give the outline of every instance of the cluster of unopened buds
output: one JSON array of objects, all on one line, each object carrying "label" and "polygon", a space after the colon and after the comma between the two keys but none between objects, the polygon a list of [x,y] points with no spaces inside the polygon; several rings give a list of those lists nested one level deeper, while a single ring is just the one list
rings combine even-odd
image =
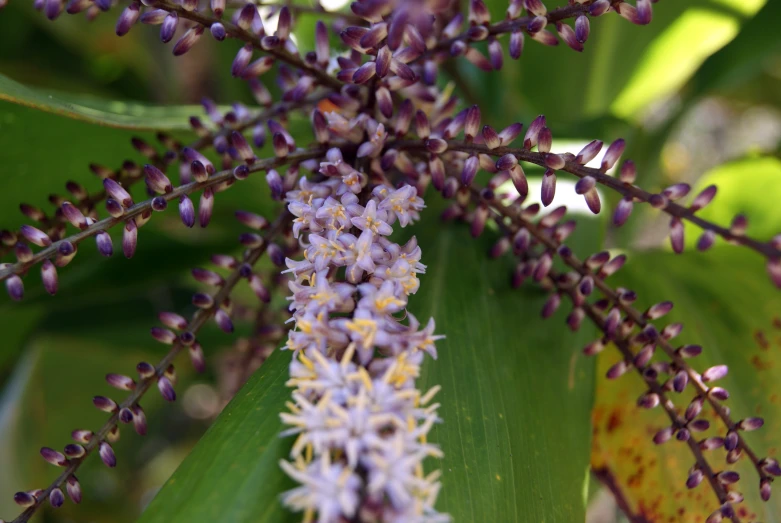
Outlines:
[{"label": "cluster of unopened buds", "polygon": [[[158,364],[139,363],[137,378],[109,373],[107,383],[130,394],[120,402],[98,395],[93,404],[111,415],[99,431],[78,430],[63,451],[42,448],[43,458],[64,470],[48,488],[17,493],[15,501],[25,509],[15,522],[26,522],[47,500],[56,508],[64,503],[63,487],[77,504],[82,497],[75,471],[93,451],[110,467],[117,462],[110,444],[118,437],[120,424],[132,424],[140,435],[148,430],[140,399],[155,384],[166,400],[176,399],[174,359],[185,348],[198,371],[206,365],[197,332],[211,318],[226,333],[243,317],[230,295],[239,282],[247,282],[263,305],[271,301],[270,283],[254,267],[263,254],[289,276],[291,329],[285,349],[293,352],[289,385],[296,389],[283,420],[290,428],[282,435],[297,435],[290,458],[280,466],[300,484],[281,498],[288,507],[320,521],[439,521],[447,518],[435,510],[439,472],[423,475],[423,459],[442,455],[425,437],[438,418],[433,398],[439,387],[420,392],[415,384],[426,354],[436,357],[433,319],[424,328],[407,308],[408,297],[418,291],[422,252],[414,237],[399,245],[388,237],[421,217],[424,196],[453,199],[443,218],[468,220],[473,236],[481,235],[490,219],[501,233],[490,254],[517,256],[513,285],[532,280],[551,292],[542,314],[549,317],[569,297],[573,307],[566,323],[575,331],[587,317],[602,333],[584,352],[593,355],[614,344],[621,358],[606,375],[612,380],[634,368],[648,387],[637,403],[643,409],[661,406],[671,421],[653,437],[658,444],[674,438],[687,443],[696,462],[686,482],[690,489],[707,480],[719,501],[708,521],[740,520],[732,506],[742,501],[735,472],[714,469],[702,451],[723,448],[728,463],[749,458],[757,471],[762,499],[768,500],[772,481],[781,471],[775,459],[757,456],[741,435],[764,424],[760,418],[731,419],[725,389],[710,385],[727,374],[721,364],[699,373],[687,361],[701,352],[699,345],[672,345],[682,326],[674,323],[658,329],[653,323],[671,310],[672,302],[661,302],[639,313],[634,291],[611,287],[606,281],[627,259],[601,252],[579,261],[564,243],[576,228],[562,207],[540,214],[553,201],[558,176],[576,176],[575,190],[595,214],[602,210],[598,187],[618,192],[622,197],[612,215],[616,227],[626,223],[635,205],[647,204],[669,215],[672,250],[683,252],[683,222],[688,221],[704,230],[696,246],[705,251],[719,238],[752,249],[765,258],[772,281],[781,288],[781,234],[767,243],[746,236],[747,219],[740,215],[726,228],[710,222],[696,214],[715,197],[716,187],[707,188],[684,206],[689,187],[681,183],[654,194],[636,185],[637,170],[631,159],[619,164],[626,145],[621,138],[612,142],[598,160],[604,143],[595,139],[577,154],[553,152],[552,133],[542,115],[525,127],[518,122],[499,131],[482,123],[479,105],[465,107],[437,82],[441,64],[462,57],[486,72],[503,67],[505,34],[509,58],[521,58],[526,37],[549,46],[562,41],[578,52],[586,45],[592,18],[614,13],[640,26],[652,21],[652,0],[580,0],[550,11],[540,0],[510,0],[505,19],[493,23],[483,0],[471,0],[465,14],[450,0],[359,0],[345,14],[293,5],[273,6],[277,26],[271,30],[255,4],[229,4],[224,0],[146,0],[125,6],[115,28],[121,37],[138,22],[161,25],[160,40],[173,43],[173,55],[186,54],[208,30],[215,39],[241,42],[230,73],[247,82],[260,108],[235,104],[225,113],[210,99],[203,102],[208,121],[193,116],[190,123],[198,138],[187,146],[161,133],[158,146],[136,139],[132,146],[148,159],[145,166],[126,161],[118,170],[91,165],[104,187],[93,195],[79,184],[68,182],[69,198],[51,197],[58,210],[50,217],[34,206],[22,205],[23,214],[38,224],[0,232],[1,254],[15,253],[17,262],[1,264],[0,273],[13,300],[23,299],[25,275],[39,264],[45,290],[54,295],[58,289],[58,271],[73,261],[81,242],[93,237],[104,257],[114,252],[110,229],[122,230],[122,253],[131,258],[137,249],[139,229],[173,201],[185,226],[208,226],[218,193],[262,171],[273,198],[287,205],[273,220],[240,210],[235,217],[251,231],[240,234],[241,256],[213,255],[214,269],[194,268],[195,281],[215,290],[195,292],[192,301],[198,311],[189,320],[175,313],[162,313],[152,336],[171,349]],[[35,0],[49,18],[85,11],[89,19],[114,7],[114,0]],[[292,38],[297,15],[310,11],[333,20],[331,27],[320,19],[315,26],[315,49],[302,54]],[[543,167],[541,204],[526,202],[529,190],[523,163]],[[310,116],[313,140],[291,136],[286,115],[295,110]],[[700,415],[708,405],[725,427],[724,436],[698,440],[694,435],[710,425]],[[669,397],[684,390],[696,393],[682,414]],[[277,103],[260,78],[272,73],[282,95]],[[131,186],[143,180],[150,198],[136,202]],[[283,327],[275,324],[260,334],[276,341]],[[329,31],[335,30],[345,47],[331,50]],[[558,256],[570,272],[556,272],[553,261]],[[255,155],[268,146],[268,158]],[[192,196],[200,192],[197,212]]]}]

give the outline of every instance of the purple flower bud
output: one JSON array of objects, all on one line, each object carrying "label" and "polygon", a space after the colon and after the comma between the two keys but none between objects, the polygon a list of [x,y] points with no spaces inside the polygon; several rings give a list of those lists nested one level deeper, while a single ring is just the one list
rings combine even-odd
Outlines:
[{"label": "purple flower bud", "polygon": [[521,30],[517,30],[512,32],[510,38],[508,48],[508,52],[511,58],[515,60],[519,59],[522,54],[524,46],[524,34]]},{"label": "purple flower bud", "polygon": [[481,120],[480,110],[478,105],[472,105],[467,111],[464,123],[464,128],[465,138],[467,142],[472,141],[479,131],[480,127],[480,118]]},{"label": "purple flower bud", "polygon": [[93,404],[100,410],[110,413],[116,412],[118,409],[118,404],[109,398],[102,396],[95,396],[93,399]]},{"label": "purple flower bud", "polygon": [[148,164],[143,167],[143,169],[146,175],[146,179],[148,186],[158,193],[163,194],[172,192],[173,187],[170,181],[163,172],[156,167]]},{"label": "purple flower bud", "polygon": [[477,173],[479,162],[477,156],[472,155],[464,162],[464,166],[461,175],[461,181],[464,186],[469,186],[473,181]]},{"label": "purple flower bud", "polygon": [[61,206],[62,214],[73,226],[83,230],[87,228],[88,226],[86,218],[82,212],[76,206],[71,203],[66,201]]},{"label": "purple flower bud", "polygon": [[61,453],[53,449],[46,447],[41,447],[40,452],[41,456],[48,462],[53,465],[58,466],[64,466],[68,464],[68,461],[65,456]]},{"label": "purple flower bud", "polygon": [[150,331],[151,335],[158,341],[165,344],[173,344],[177,338],[175,334],[170,330],[158,327],[153,327]]},{"label": "purple flower bud", "polygon": [[225,281],[220,275],[212,271],[206,269],[200,268],[194,268],[191,272],[196,281],[209,285],[219,287],[224,285]]},{"label": "purple flower bud", "polygon": [[589,6],[589,15],[596,17],[603,15],[611,8],[610,0],[597,0]]},{"label": "purple flower bud", "polygon": [[235,77],[240,77],[252,58],[253,50],[252,45],[248,44],[239,49],[232,63],[231,70],[231,75]]},{"label": "purple flower bud", "polygon": [[553,315],[559,307],[561,302],[561,296],[557,293],[553,293],[548,299],[545,303],[542,309],[541,314],[542,318],[547,318]]},{"label": "purple flower bud", "polygon": [[108,442],[102,441],[99,446],[99,454],[101,459],[105,465],[111,468],[116,467],[116,458],[114,452]]},{"label": "purple flower bud", "polygon": [[44,287],[50,295],[55,295],[58,287],[58,278],[56,266],[48,259],[43,262],[41,269],[41,276]]},{"label": "purple flower bud", "polygon": [[64,454],[69,458],[79,458],[83,457],[86,453],[85,449],[82,445],[78,444],[67,444],[64,448]]},{"label": "purple flower bud", "polygon": [[729,398],[729,394],[727,390],[720,387],[712,387],[708,392],[709,396],[715,399],[720,401],[724,401]]},{"label": "purple flower bud", "polygon": [[575,186],[575,192],[581,195],[585,194],[594,188],[596,184],[596,180],[590,176],[586,176],[580,179],[579,179]]},{"label": "purple flower bud", "polygon": [[[227,34],[224,25],[221,23],[217,22],[210,25],[210,31],[214,39],[218,41],[222,41],[225,39]],[[212,4],[213,6],[216,2],[225,3],[225,0],[212,0]]]},{"label": "purple flower bud", "polygon": [[14,501],[20,506],[24,508],[34,505],[36,501],[35,497],[31,494],[26,492],[18,492],[14,494]]},{"label": "purple flower bud", "polygon": [[128,33],[130,29],[137,21],[140,15],[140,2],[134,2],[124,9],[116,24],[116,34],[119,36],[123,36]]},{"label": "purple flower bud", "polygon": [[74,430],[71,434],[72,439],[76,442],[86,444],[91,440],[94,435],[92,431],[86,430]]},{"label": "purple flower bud", "polygon": [[525,174],[520,164],[519,164],[514,167],[508,171],[511,179],[516,190],[523,199],[528,195],[529,191],[528,182],[525,176]]},{"label": "purple flower bud", "polygon": [[653,438],[654,443],[658,445],[670,440],[673,436],[674,430],[672,427],[667,427],[662,429],[655,434]]},{"label": "purple flower bud", "polygon": [[694,467],[690,472],[688,477],[686,483],[687,488],[692,489],[696,487],[701,483],[704,478],[704,475],[701,469]]},{"label": "purple flower bud", "polygon": [[25,239],[30,242],[41,247],[46,247],[50,246],[52,242],[48,235],[42,231],[29,225],[21,225],[20,232]]},{"label": "purple flower bud", "polygon": [[207,227],[213,212],[214,200],[213,190],[208,186],[202,193],[199,204],[199,225],[203,228]]},{"label": "purple flower bud", "polygon": [[125,225],[123,231],[123,253],[128,258],[132,258],[135,252],[137,245],[137,227],[134,219],[130,219]]},{"label": "purple flower bud", "polygon": [[132,378],[123,375],[110,373],[106,375],[106,380],[109,385],[118,389],[123,390],[130,391],[135,389],[135,382]]},{"label": "purple flower bud", "polygon": [[317,63],[321,65],[326,65],[330,58],[330,54],[328,33],[326,25],[320,20],[317,21],[315,29],[315,48]]},{"label": "purple flower bud", "polygon": [[759,464],[761,469],[765,472],[772,475],[777,477],[781,475],[781,467],[776,459],[768,457],[761,459]]},{"label": "purple flower bud", "polygon": [[718,365],[710,368],[706,370],[702,373],[702,382],[708,382],[718,380],[723,378],[727,375],[728,371],[727,365]]},{"label": "purple flower bud", "polygon": [[550,252],[545,252],[537,261],[534,266],[534,270],[532,276],[535,281],[539,282],[546,278],[549,272],[552,267],[552,258]]},{"label": "purple flower bud", "polygon": [[117,182],[110,178],[105,178],[103,182],[104,187],[108,195],[115,200],[120,203],[126,208],[133,206],[133,201],[129,193]]},{"label": "purple flower bud", "polygon": [[622,182],[628,184],[633,184],[636,178],[636,166],[633,161],[628,159],[624,161],[620,170],[619,177]]},{"label": "purple flower bud", "polygon": [[576,40],[581,43],[585,43],[588,38],[590,31],[590,23],[588,17],[584,15],[581,15],[576,18],[575,25],[575,32]]},{"label": "purple flower bud", "polygon": [[682,253],[684,249],[684,229],[683,224],[680,218],[675,217],[671,219],[670,226],[670,239],[672,248],[675,253],[678,254]]},{"label": "purple flower bud", "polygon": [[518,161],[517,157],[513,154],[506,154],[498,159],[495,165],[497,170],[502,171],[508,171],[512,169],[518,165]]},{"label": "purple flower bud", "polygon": [[597,214],[601,211],[601,203],[598,192],[594,187],[584,194],[584,198],[588,207],[592,213]]},{"label": "purple flower bud", "polygon": [[691,188],[689,184],[683,183],[679,183],[668,187],[662,191],[662,194],[670,200],[674,201],[684,197],[689,193]]},{"label": "purple flower bud", "polygon": [[163,21],[161,26],[160,33],[160,38],[163,43],[167,43],[172,40],[177,28],[178,24],[178,16],[176,12],[171,12]]},{"label": "purple flower bud", "polygon": [[601,171],[604,172],[612,168],[623,153],[625,148],[625,141],[622,139],[617,139],[609,146],[603,158],[601,165]]},{"label": "purple flower bud", "polygon": [[227,333],[232,333],[234,329],[233,324],[228,314],[223,309],[218,309],[215,314],[215,321],[220,329]]},{"label": "purple flower bud", "polygon": [[601,340],[596,340],[589,344],[583,349],[583,353],[588,356],[596,355],[604,350],[605,346],[604,342]]},{"label": "purple flower bud", "polygon": [[626,362],[622,360],[615,364],[609,368],[606,374],[607,379],[615,379],[623,375],[628,369]]},{"label": "purple flower bud", "polygon": [[544,115],[540,115],[531,123],[525,135],[524,140],[524,148],[529,149],[537,145],[539,137],[541,131],[545,126],[545,119]]},{"label": "purple flower bud", "polygon": [[764,425],[764,419],[757,417],[752,417],[741,420],[738,424],[738,429],[745,431],[751,431],[756,430],[760,428]]},{"label": "purple flower bud", "polygon": [[483,232],[488,215],[489,212],[487,207],[483,205],[479,205],[475,210],[473,218],[471,222],[471,233],[472,237],[476,238],[480,236]]},{"label": "purple flower bud", "polygon": [[192,298],[192,303],[197,307],[203,309],[207,309],[212,307],[214,303],[213,299],[210,295],[203,293],[195,293]]},{"label": "purple flower bud", "polygon": [[726,436],[724,442],[725,450],[730,451],[736,449],[739,443],[739,437],[736,431],[729,431]]},{"label": "purple flower bud", "polygon": [[630,196],[621,199],[617,205],[613,217],[613,222],[615,226],[619,227],[623,225],[628,219],[633,209],[633,204],[632,197]]},{"label": "purple flower bud", "polygon": [[552,202],[555,196],[556,182],[556,177],[555,172],[549,169],[545,173],[543,177],[541,189],[541,200],[544,206],[549,206]]},{"label": "purple flower bud", "polygon": [[692,202],[690,208],[693,212],[701,209],[705,207],[712,201],[715,196],[717,192],[717,188],[714,184],[707,187],[696,196]]},{"label": "purple flower bud", "polygon": [[204,31],[204,26],[200,25],[196,25],[187,31],[175,44],[172,52],[174,56],[181,56],[187,52],[195,45],[202,35]]},{"label": "purple flower bud", "polygon": [[173,402],[176,398],[176,394],[173,386],[171,382],[168,377],[163,376],[158,379],[158,388],[162,396],[166,401]]},{"label": "purple flower bud", "polygon": [[771,482],[769,478],[765,478],[760,481],[760,494],[763,501],[768,501],[771,496]]},{"label": "purple flower bud", "polygon": [[735,483],[739,481],[740,477],[738,473],[734,471],[722,471],[716,475],[716,479],[722,484],[731,484]]},{"label": "purple flower bud", "polygon": [[706,251],[714,244],[716,235],[713,231],[709,230],[705,230],[698,239],[697,246],[698,251]]},{"label": "purple flower bud", "polygon": [[257,10],[256,6],[250,3],[246,3],[239,13],[236,23],[241,29],[246,31],[250,29],[254,20],[257,16]]},{"label": "purple flower bud", "polygon": [[[283,181],[281,177],[277,171],[272,169],[268,172],[266,176],[266,180],[271,190],[271,194],[273,199],[277,200],[281,199],[284,193],[284,185]],[[282,136],[278,134],[274,136]]]},{"label": "purple flower bud", "polygon": [[181,195],[179,203],[179,211],[180,217],[184,225],[189,228],[193,227],[195,220],[195,213],[193,203],[187,195]]},{"label": "purple flower bud", "polygon": [[[564,42],[572,49],[578,52],[583,52],[583,43],[578,37],[575,30],[568,25],[562,22],[557,22],[556,25],[557,32]],[[588,20],[585,16],[578,17]]]},{"label": "purple flower bud", "polygon": [[106,257],[112,256],[113,252],[113,245],[110,235],[104,231],[100,231],[96,236],[96,242],[98,250],[100,254]]},{"label": "purple flower bud", "polygon": [[82,498],[81,489],[78,481],[75,476],[71,475],[66,481],[66,488],[68,495],[74,503],[79,504]]},{"label": "purple flower bud", "polygon": [[[552,145],[552,133],[548,127],[543,127],[540,131],[538,135],[538,142],[537,146],[539,152],[549,153]],[[547,154],[546,156],[546,162],[547,160]]]},{"label": "purple flower bud", "polygon": [[702,351],[702,347],[698,345],[687,345],[681,347],[676,351],[681,357],[686,358],[692,358],[698,356]]},{"label": "purple flower bud", "polygon": [[638,398],[637,405],[641,408],[650,409],[655,407],[659,405],[660,401],[659,396],[655,393],[651,392],[647,392]]}]

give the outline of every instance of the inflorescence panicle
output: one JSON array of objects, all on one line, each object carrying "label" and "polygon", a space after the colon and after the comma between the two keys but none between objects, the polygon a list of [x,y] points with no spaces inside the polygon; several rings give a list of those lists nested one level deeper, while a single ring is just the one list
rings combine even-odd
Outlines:
[{"label": "inflorescence panicle", "polygon": [[[674,437],[687,443],[696,461],[686,482],[691,489],[706,479],[721,503],[708,522],[739,519],[732,507],[743,499],[733,486],[740,479],[735,472],[715,469],[702,452],[724,447],[728,464],[746,456],[758,471],[762,499],[769,499],[771,482],[781,469],[774,459],[758,457],[741,435],[762,425],[760,417],[734,421],[726,405],[727,391],[712,384],[728,372],[723,364],[698,373],[686,360],[699,354],[699,346],[674,347],[671,342],[682,327],[673,323],[659,330],[653,324],[673,307],[665,301],[641,313],[633,307],[635,292],[611,287],[605,282],[627,259],[599,252],[581,261],[563,244],[576,227],[561,207],[538,219],[539,204],[522,205],[530,189],[521,162],[543,167],[541,200],[550,206],[562,171],[578,178],[575,189],[595,214],[602,210],[598,186],[622,195],[612,215],[615,226],[624,225],[636,204],[647,203],[670,216],[670,242],[675,253],[683,250],[683,221],[703,229],[696,248],[706,251],[719,237],[764,255],[772,282],[781,287],[781,234],[766,243],[746,235],[747,218],[738,215],[728,227],[711,223],[696,214],[716,196],[711,186],[682,206],[690,186],[679,183],[654,194],[636,186],[637,170],[631,159],[619,164],[626,145],[622,139],[610,143],[593,169],[604,143],[596,139],[577,154],[552,152],[552,132],[541,115],[525,128],[518,122],[498,131],[482,122],[478,104],[460,109],[459,100],[437,84],[439,70],[452,71],[451,60],[463,58],[485,72],[503,68],[505,57],[520,59],[527,40],[583,51],[589,37],[592,19],[613,13],[639,26],[651,22],[653,0],[578,0],[550,11],[541,0],[509,0],[504,20],[493,22],[483,0],[470,0],[464,14],[455,2],[435,0],[358,0],[344,13],[290,4],[267,6],[276,18],[274,30],[260,15],[259,4],[223,0],[197,1],[34,0],[49,18],[84,12],[89,20],[121,3],[116,35],[125,36],[136,24],[159,25],[160,40],[177,56],[187,53],[209,33],[215,41],[233,40],[242,44],[229,67],[232,76],[246,82],[261,110],[235,104],[224,114],[212,100],[203,100],[209,123],[193,116],[189,123],[197,138],[186,147],[162,132],[157,137],[163,151],[137,138],[132,145],[146,159],[142,166],[128,160],[118,170],[92,165],[104,188],[92,194],[75,182],[65,184],[69,196],[50,196],[58,210],[51,216],[25,203],[20,210],[37,225],[0,233],[0,256],[14,251],[17,263],[0,264],[0,276],[14,300],[24,296],[23,276],[39,263],[45,291],[57,293],[58,270],[72,261],[82,240],[94,237],[101,255],[110,256],[114,250],[110,228],[122,229],[122,252],[129,258],[136,252],[140,227],[172,203],[185,226],[208,226],[219,192],[255,173],[263,172],[273,199],[285,202],[287,210],[272,220],[241,210],[235,216],[248,229],[238,237],[245,250],[241,258],[220,254],[211,258],[217,269],[193,268],[196,282],[217,292],[196,292],[191,300],[198,310],[189,321],[175,313],[162,313],[151,336],[172,348],[158,364],[139,363],[137,379],[113,373],[105,377],[111,386],[130,393],[121,403],[99,395],[92,402],[111,417],[99,431],[77,430],[63,452],[43,447],[41,457],[64,470],[47,489],[16,493],[15,501],[25,509],[15,522],[25,522],[48,500],[53,508],[64,504],[63,488],[75,503],[82,499],[75,471],[94,450],[109,467],[117,462],[111,446],[122,423],[131,423],[140,435],[148,430],[139,399],[154,383],[167,401],[176,399],[174,357],[186,347],[197,371],[206,364],[196,334],[211,317],[222,331],[233,332],[233,321],[256,321],[256,335],[241,342],[267,344],[283,338],[284,326],[264,324],[277,279],[270,284],[252,267],[264,253],[289,276],[291,329],[285,348],[293,351],[289,385],[296,388],[283,420],[297,438],[283,469],[301,485],[282,495],[286,506],[321,520],[441,521],[448,518],[433,508],[439,489],[439,472],[422,475],[423,460],[442,455],[425,437],[437,419],[436,387],[422,393],[415,384],[425,352],[436,358],[433,319],[423,328],[407,309],[408,296],[418,291],[422,249],[413,238],[401,246],[388,238],[395,228],[418,220],[428,185],[455,203],[445,211],[445,218],[466,217],[474,237],[481,234],[488,220],[494,220],[503,234],[490,253],[495,257],[510,251],[520,258],[512,283],[533,279],[551,292],[542,314],[549,317],[567,296],[574,306],[566,321],[573,331],[588,317],[604,334],[584,350],[593,355],[612,343],[622,358],[607,374],[611,380],[635,368],[648,388],[637,404],[644,408],[662,407],[671,421],[653,439],[659,444]],[[302,54],[291,36],[298,16],[317,14],[313,50]],[[301,148],[286,126],[287,114],[296,111],[310,118],[313,142]],[[726,429],[724,436],[698,441],[694,435],[708,423],[698,417],[704,405],[710,405]],[[245,310],[230,300],[231,290],[245,279],[263,305]],[[686,389],[696,396],[681,415],[671,398]],[[271,71],[282,96],[277,103],[261,79]],[[136,203],[130,190],[143,179],[150,198]],[[508,181],[521,196],[508,205],[499,190]],[[552,264],[558,256],[572,271],[558,274]],[[484,189],[475,182],[482,170],[492,175]],[[332,50],[329,32],[337,33],[342,46]],[[587,300],[596,288],[604,297],[591,303]],[[105,201],[106,217],[101,218],[95,206]],[[268,144],[271,158],[255,155]],[[170,177],[178,161],[178,184]]]}]

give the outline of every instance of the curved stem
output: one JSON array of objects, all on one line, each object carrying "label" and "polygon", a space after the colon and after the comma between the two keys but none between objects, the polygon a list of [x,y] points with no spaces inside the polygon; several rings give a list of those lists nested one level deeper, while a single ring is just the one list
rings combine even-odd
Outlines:
[{"label": "curved stem", "polygon": [[[120,409],[134,407],[143,395],[166,370],[176,357],[186,346],[177,339],[168,352],[155,367],[155,374],[150,377],[139,382],[129,396],[119,404],[118,408],[84,446],[86,454],[80,458],[69,460],[63,471],[36,499],[34,503],[10,523],[26,523],[42,505],[53,489],[61,487],[66,480],[77,471],[81,465],[106,437],[109,432],[118,424],[119,413]],[[188,325],[186,331],[196,334],[227,298],[241,278],[241,263],[225,280],[223,287],[215,294],[213,304],[208,308],[197,310]],[[285,211],[271,226],[264,237],[265,241],[259,246],[249,250],[244,254],[243,263],[254,265],[266,250],[271,239],[285,230],[291,217]]]},{"label": "curved stem", "polygon": [[[145,212],[151,212],[152,199],[135,204],[126,210],[123,216],[118,218],[109,217],[99,221],[79,232],[56,242],[38,252],[26,263],[19,262],[0,270],[0,282],[15,274],[22,274],[32,266],[55,255],[60,244],[67,241],[76,244],[100,232],[105,231],[118,224],[123,223]],[[257,161],[248,168],[251,173],[272,168],[289,163],[295,163],[318,157],[325,153],[325,149],[318,148],[293,153],[283,158],[272,158]],[[215,173],[207,180],[203,182],[192,182],[178,187],[169,193],[159,196],[169,201],[202,189],[233,179],[233,171],[229,169]]]},{"label": "curved stem", "polygon": [[[711,231],[728,241],[747,247],[759,253],[769,259],[776,259],[781,258],[781,251],[768,242],[762,242],[747,236],[733,233],[727,228],[715,224],[696,215],[694,210],[669,201],[660,210],[670,215],[690,222],[705,230]],[[565,160],[565,166],[558,170],[567,172],[579,178],[589,176],[594,178],[598,184],[608,187],[622,195],[644,202],[648,203],[653,194],[637,186],[625,183],[597,169],[586,167],[562,155]],[[545,167],[545,153],[535,152],[522,148],[502,147],[490,149],[484,145],[459,141],[448,141],[448,151],[458,151],[473,154],[483,154],[491,156],[503,156],[510,153],[522,161]],[[422,141],[411,141],[401,140],[388,144],[388,147],[401,149],[426,150],[426,144]]]}]

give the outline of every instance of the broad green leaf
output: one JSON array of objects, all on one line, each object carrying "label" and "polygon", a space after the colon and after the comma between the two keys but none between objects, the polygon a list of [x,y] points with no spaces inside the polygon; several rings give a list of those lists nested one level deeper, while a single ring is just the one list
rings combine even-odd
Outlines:
[{"label": "broad green leaf", "polygon": [[[715,364],[728,364],[729,376],[717,384],[728,389],[731,395],[727,403],[735,420],[750,416],[763,416],[767,423],[759,431],[744,434],[746,439],[759,456],[777,455],[781,422],[781,400],[778,392],[781,364],[781,295],[767,280],[764,271],[748,261],[752,254],[733,247],[725,247],[703,254],[692,252],[683,256],[651,252],[633,257],[614,283],[636,290],[643,305],[670,299],[676,306],[665,321],[684,323],[685,329],[675,344],[701,344],[704,349],[702,356],[689,361],[699,372]],[[616,350],[607,349],[599,356],[599,378],[593,418],[594,430],[592,465],[610,472],[635,513],[652,521],[701,522],[720,505],[706,481],[694,489],[686,489],[685,482],[694,459],[686,445],[675,440],[656,447],[651,440],[655,432],[670,422],[660,407],[649,411],[636,408],[635,401],[643,391],[641,379],[632,372],[612,382],[603,378],[606,369],[620,359]],[[769,503],[759,501],[757,475],[744,457],[736,467],[742,478],[733,488],[745,494],[746,502],[737,506],[743,521],[778,522],[781,518],[781,497],[774,495]],[[709,408],[703,416],[711,421],[711,430],[694,435],[699,438],[726,434],[721,423],[716,421]],[[725,452],[721,449],[704,453],[716,472],[725,469]],[[693,394],[689,391],[672,397],[678,407],[685,408]]]},{"label": "broad green leaf", "polygon": [[[777,203],[781,198],[781,160],[774,157],[757,157],[744,159],[725,164],[715,168],[701,178],[691,194],[697,194],[707,186],[714,185],[718,186],[718,193],[713,202],[697,214],[701,217],[717,224],[727,227],[737,214],[744,214],[748,219],[749,226],[747,234],[761,241],[765,241],[781,231],[781,207]],[[695,246],[701,229],[687,222],[685,230],[687,244]]]},{"label": "broad green leaf", "polygon": [[583,521],[590,435],[589,412],[592,402],[593,366],[578,351],[593,334],[588,327],[574,336],[563,324],[564,310],[544,321],[539,314],[547,295],[534,288],[515,290],[509,286],[510,259],[489,260],[486,255],[491,239],[472,240],[462,227],[448,227],[438,231],[424,230],[418,236],[428,268],[410,308],[422,321],[433,315],[437,323],[437,332],[448,336],[438,344],[439,359],[425,363],[420,383],[421,391],[438,384],[443,387],[437,397],[443,422],[432,430],[431,439],[440,444],[446,457],[435,465],[443,470],[443,485],[437,509],[450,514],[456,521],[523,521],[568,522]]},{"label": "broad green leaf", "polygon": [[125,129],[170,131],[175,130],[190,130],[189,117],[194,115],[203,116],[204,112],[200,106],[154,106],[134,102],[110,101],[56,92],[48,92],[35,88],[28,87],[0,74],[0,100],[7,101],[21,105],[94,124]]},{"label": "broad green leaf", "polygon": [[251,522],[255,523],[293,521],[298,519],[284,509],[279,502],[279,494],[293,485],[278,466],[279,460],[285,458],[292,442],[290,438],[284,439],[277,437],[282,428],[279,414],[290,397],[290,389],[284,385],[288,378],[289,352],[275,351],[230,403],[146,509],[139,521],[143,523],[167,523],[200,521]]}]

